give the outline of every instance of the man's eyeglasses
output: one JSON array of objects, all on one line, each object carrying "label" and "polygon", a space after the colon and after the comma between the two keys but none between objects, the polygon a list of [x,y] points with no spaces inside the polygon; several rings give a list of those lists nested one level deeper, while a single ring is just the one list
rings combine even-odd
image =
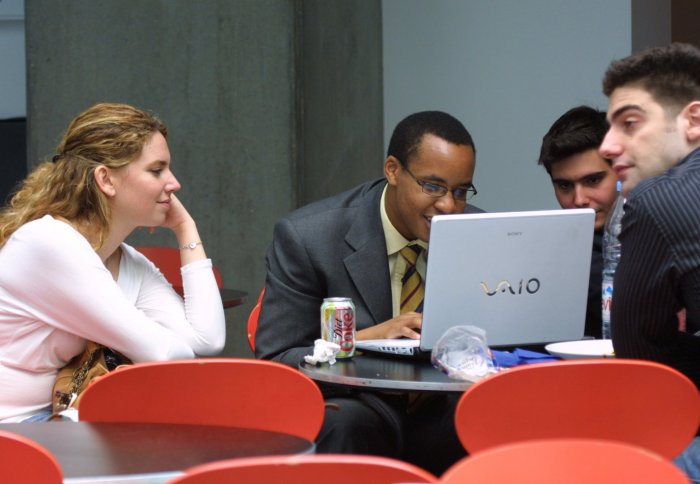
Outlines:
[{"label": "man's eyeglasses", "polygon": [[[423,193],[431,197],[438,198],[442,197],[447,194],[450,190],[445,186],[417,178],[406,166],[402,166],[405,171],[412,177],[421,188]],[[470,186],[456,188],[451,190],[454,200],[464,202],[470,199],[477,194],[477,191],[473,184],[468,185]]]}]

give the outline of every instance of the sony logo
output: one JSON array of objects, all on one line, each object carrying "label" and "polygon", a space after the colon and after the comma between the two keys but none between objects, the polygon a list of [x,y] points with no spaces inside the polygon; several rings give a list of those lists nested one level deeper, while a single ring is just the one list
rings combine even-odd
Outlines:
[{"label": "sony logo", "polygon": [[482,289],[488,296],[492,296],[500,292],[503,293],[507,291],[514,295],[523,293],[523,289],[527,294],[535,294],[540,288],[540,281],[536,278],[531,278],[526,281],[522,278],[516,285],[507,280],[500,281],[492,291],[485,281],[480,283]]}]

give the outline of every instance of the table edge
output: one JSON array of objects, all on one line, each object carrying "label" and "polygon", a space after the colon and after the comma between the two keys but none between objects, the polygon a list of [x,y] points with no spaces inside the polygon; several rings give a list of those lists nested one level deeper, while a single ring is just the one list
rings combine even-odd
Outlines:
[{"label": "table edge", "polygon": [[298,364],[298,369],[307,376],[313,380],[328,383],[351,386],[361,388],[377,388],[391,390],[422,391],[449,392],[459,392],[464,391],[474,383],[464,380],[454,380],[454,382],[404,382],[397,380],[388,381],[381,379],[366,378],[326,374],[314,372],[307,367],[316,366],[303,361]]}]

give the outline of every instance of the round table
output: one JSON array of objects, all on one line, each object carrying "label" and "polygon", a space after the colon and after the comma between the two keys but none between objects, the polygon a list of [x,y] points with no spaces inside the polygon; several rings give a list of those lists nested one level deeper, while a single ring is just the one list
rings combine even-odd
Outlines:
[{"label": "round table", "polygon": [[299,437],[282,433],[234,427],[177,424],[133,423],[62,422],[0,424],[0,429],[22,435],[39,443],[51,452],[58,460],[64,473],[65,482],[84,482],[88,480],[98,480],[102,483],[111,482],[148,483],[165,482],[191,466],[230,458],[285,454],[314,453],[315,443]]},{"label": "round table", "polygon": [[299,366],[300,370],[315,381],[355,387],[367,387],[388,390],[393,390],[427,392],[462,392],[472,385],[472,382],[450,378],[432,366],[428,358],[415,358],[392,355],[378,355],[366,352],[347,360],[337,360],[333,366],[326,363],[313,365],[302,362]]},{"label": "round table", "polygon": [[[225,288],[220,288],[219,290],[223,305],[224,309],[235,307],[241,304],[246,301],[248,293],[242,290]],[[173,288],[180,296],[184,296],[184,288],[181,286],[173,286]]]},{"label": "round table", "polygon": [[244,291],[234,289],[222,288],[220,290],[223,306],[225,309],[228,308],[235,307],[243,303],[247,298],[248,293]]}]

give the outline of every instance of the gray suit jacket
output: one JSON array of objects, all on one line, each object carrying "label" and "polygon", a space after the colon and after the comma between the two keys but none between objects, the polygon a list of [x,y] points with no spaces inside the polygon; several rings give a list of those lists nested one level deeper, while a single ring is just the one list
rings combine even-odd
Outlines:
[{"label": "gray suit jacket", "polygon": [[[320,307],[325,297],[350,297],[356,306],[357,330],[388,320],[392,317],[391,290],[385,239],[381,221],[379,202],[386,180],[382,178],[364,184],[335,196],[298,209],[276,223],[272,240],[266,256],[266,291],[262,304],[256,338],[256,357],[276,360],[296,367],[305,355],[312,353],[313,341],[320,337]],[[467,212],[482,212],[477,207],[469,206]]]}]

